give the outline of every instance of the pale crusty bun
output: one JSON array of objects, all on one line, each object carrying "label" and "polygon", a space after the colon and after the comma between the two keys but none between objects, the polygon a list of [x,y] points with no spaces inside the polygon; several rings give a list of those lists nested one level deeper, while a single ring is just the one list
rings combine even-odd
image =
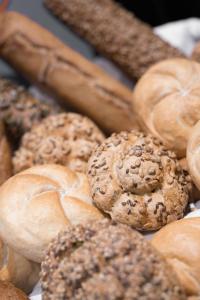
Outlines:
[{"label": "pale crusty bun", "polygon": [[74,113],[61,113],[56,115],[45,118],[41,123],[34,127],[33,127],[31,131],[26,133],[23,137],[19,149],[16,151],[13,159],[14,173],[17,173],[34,165],[50,164],[54,163],[66,166],[72,170],[86,173],[87,163],[95,147],[100,144],[105,138],[103,134],[97,126],[87,117]]},{"label": "pale crusty bun", "polygon": [[113,220],[130,225],[139,230],[155,230],[175,220],[182,218],[188,202],[188,191],[190,187],[190,177],[185,175],[176,158],[176,155],[172,152],[167,150],[157,138],[134,131],[114,134],[103,142],[93,153],[88,164],[88,177],[91,188],[94,203],[102,210],[110,215]]},{"label": "pale crusty bun", "polygon": [[22,290],[27,293],[30,293],[37,282],[38,282],[39,278],[40,267],[39,264],[37,264],[28,260],[14,251],[4,243],[0,239],[0,280],[3,281],[8,281],[12,283],[18,288]]},{"label": "pale crusty bun", "polygon": [[170,149],[176,152],[177,156],[180,158],[185,157],[186,153],[186,148],[188,139],[191,133],[191,130],[194,125],[200,118],[200,65],[196,62],[184,59],[177,58],[175,59],[165,60],[151,67],[142,77],[136,85],[133,95],[133,106],[138,117],[138,120],[143,130],[151,133],[160,139]]},{"label": "pale crusty bun", "polygon": [[170,265],[174,268],[182,285],[189,296],[200,296],[200,218],[187,218],[170,224],[166,226],[154,235],[152,242],[153,246],[157,248],[165,257]]},{"label": "pale crusty bun", "polygon": [[16,288],[10,283],[6,282],[1,282],[0,280],[0,299],[3,300],[28,300],[28,297],[20,290]]},{"label": "pale crusty bun", "polygon": [[57,165],[44,165],[32,167],[12,177],[0,187],[0,235],[6,243],[20,254],[33,261],[40,263],[43,257],[43,252],[49,243],[58,233],[69,225],[83,223],[90,220],[100,219],[104,216],[92,204],[92,199],[90,195],[89,185],[86,175],[81,173],[76,173],[65,167]]},{"label": "pale crusty bun", "polygon": [[199,190],[200,190],[200,151],[199,153],[200,145],[200,121],[198,121],[196,125],[193,128],[191,132],[190,139],[189,137],[187,148],[187,162],[190,174],[191,174],[192,179]]}]

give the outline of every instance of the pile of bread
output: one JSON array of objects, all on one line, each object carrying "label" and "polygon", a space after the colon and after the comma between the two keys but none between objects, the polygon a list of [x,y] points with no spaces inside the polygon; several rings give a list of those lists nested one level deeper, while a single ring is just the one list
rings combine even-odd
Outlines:
[{"label": "pile of bread", "polygon": [[[40,278],[42,287],[42,299],[47,300],[71,299],[76,300],[164,300],[200,299],[200,216],[195,218],[184,218],[200,195],[200,62],[200,53],[198,44],[192,58],[188,58],[153,34],[152,29],[111,0],[47,0],[44,4],[56,15],[92,44],[98,51],[112,60],[137,83],[133,92],[98,67],[64,44],[49,32],[26,17],[15,12],[6,12],[0,14],[0,56],[29,81],[43,89],[56,100],[51,104],[36,99],[24,88],[4,78],[0,78],[0,270],[0,299],[25,300]],[[153,233],[153,238],[148,241],[143,233]]]}]

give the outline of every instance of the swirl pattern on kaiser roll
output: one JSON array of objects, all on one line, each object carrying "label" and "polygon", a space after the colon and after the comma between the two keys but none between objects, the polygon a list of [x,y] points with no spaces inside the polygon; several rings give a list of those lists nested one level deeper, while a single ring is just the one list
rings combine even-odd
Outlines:
[{"label": "swirl pattern on kaiser roll", "polygon": [[195,217],[193,218],[184,219],[171,223],[164,227],[159,231],[155,234],[152,240],[152,244],[166,259],[168,263],[172,266],[178,277],[185,291],[188,296],[200,296],[200,217]]},{"label": "swirl pattern on kaiser roll", "polygon": [[[34,83],[43,87],[50,93],[55,95],[64,103],[73,107],[78,111],[88,116],[108,132],[117,132],[138,127],[131,104],[131,91],[120,83],[107,74],[101,69],[78,53],[71,49],[52,34],[44,28],[30,19],[16,12],[5,12],[0,15],[0,56],[20,72]],[[26,57],[30,58],[27,64],[24,59]]]},{"label": "swirl pattern on kaiser roll", "polygon": [[191,133],[191,129],[200,118],[200,65],[196,62],[184,59],[177,58],[175,59],[165,60],[151,67],[141,78],[137,84],[133,93],[133,106],[137,115],[138,121],[144,131],[149,132],[160,139],[167,147],[175,152],[179,158],[185,157],[187,144],[188,139]]},{"label": "swirl pattern on kaiser roll", "polygon": [[22,290],[27,293],[30,293],[38,281],[39,279],[40,265],[34,262],[28,260],[22,256],[17,253],[13,250],[1,240],[0,241],[0,280],[3,281],[10,282]]},{"label": "swirl pattern on kaiser roll", "polygon": [[43,257],[43,253],[51,239],[55,237],[59,232],[71,224],[76,224],[83,223],[90,220],[94,220],[103,218],[103,216],[96,207],[93,206],[88,182],[86,175],[81,173],[76,173],[65,167],[57,165],[44,165],[32,167],[12,177],[0,187],[0,235],[5,242],[16,251],[28,259],[37,262],[41,262]]}]

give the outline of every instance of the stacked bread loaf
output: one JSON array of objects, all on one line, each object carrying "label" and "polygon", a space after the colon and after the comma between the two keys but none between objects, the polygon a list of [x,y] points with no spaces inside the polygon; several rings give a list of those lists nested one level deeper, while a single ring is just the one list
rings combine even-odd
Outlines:
[{"label": "stacked bread loaf", "polygon": [[[45,2],[49,8],[93,44],[100,52],[104,53],[135,79],[139,79],[133,93],[102,70],[63,43],[55,36],[28,18],[15,12],[0,13],[0,56],[29,80],[55,96],[55,105],[45,104],[35,98],[25,89],[5,79],[0,79],[0,260],[0,294],[2,299],[28,299],[18,288],[28,294],[39,279],[40,268],[42,263],[41,280],[44,300],[119,300],[185,300],[189,297],[200,297],[199,265],[200,231],[200,218],[181,220],[190,209],[189,202],[193,200],[191,192],[194,184],[200,194],[199,152],[200,142],[200,66],[197,62],[183,58],[176,58],[180,53],[153,34],[152,30],[111,0],[92,1],[78,0],[70,1],[54,0]],[[144,231],[148,233],[159,229],[151,243],[142,236]],[[61,111],[57,103],[61,101],[77,112]],[[149,68],[154,63],[168,57],[172,58],[160,62]],[[141,41],[145,42],[142,52]]]}]

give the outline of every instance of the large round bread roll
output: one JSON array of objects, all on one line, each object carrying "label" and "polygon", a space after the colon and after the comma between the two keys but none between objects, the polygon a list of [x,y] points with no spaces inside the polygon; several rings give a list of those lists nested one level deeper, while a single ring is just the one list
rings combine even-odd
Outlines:
[{"label": "large round bread roll", "polygon": [[20,290],[16,288],[10,283],[6,282],[1,282],[0,280],[0,299],[3,300],[28,300],[28,297]]},{"label": "large round bread roll", "polygon": [[189,170],[189,171],[194,182],[198,189],[200,190],[200,150],[199,152],[200,146],[200,121],[198,121],[196,125],[193,128],[191,132],[190,139],[189,137],[187,148],[187,162]]},{"label": "large round bread roll", "polygon": [[183,286],[186,292],[190,296],[200,296],[200,218],[189,218],[187,219],[183,219],[179,221],[174,222],[164,227],[154,235],[152,243],[165,257],[170,265],[173,267],[177,274],[179,279]]},{"label": "large round bread roll", "polygon": [[30,293],[38,281],[39,279],[40,266],[36,263],[28,260],[14,251],[4,243],[0,239],[0,279],[1,281],[5,281],[13,283],[16,287],[21,289],[22,290],[27,293]]},{"label": "large round bread roll", "polygon": [[180,158],[185,157],[187,142],[191,132],[191,129],[200,118],[200,64],[196,62],[184,59],[177,58],[163,61],[155,65],[148,70],[139,81],[135,88],[133,96],[133,106],[138,117],[139,122],[144,131],[149,132],[156,136],[170,149],[176,152],[177,156]]},{"label": "large round bread roll", "polygon": [[5,242],[20,254],[33,261],[40,263],[43,257],[43,252],[49,243],[58,233],[69,225],[83,223],[90,220],[102,219],[102,214],[92,204],[92,199],[90,195],[89,185],[86,175],[81,173],[76,173],[65,167],[57,165],[44,165],[31,168],[12,177],[8,181],[4,183],[0,189],[0,235]]}]

